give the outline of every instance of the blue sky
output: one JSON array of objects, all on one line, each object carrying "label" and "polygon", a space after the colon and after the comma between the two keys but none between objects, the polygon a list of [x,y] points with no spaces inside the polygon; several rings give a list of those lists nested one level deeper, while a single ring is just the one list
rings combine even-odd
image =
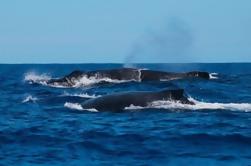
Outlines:
[{"label": "blue sky", "polygon": [[6,1],[0,1],[0,63],[105,63],[150,62],[160,62],[164,63],[175,62],[251,62],[251,0],[245,0],[239,1],[233,0],[209,0],[205,1],[197,0],[156,0],[152,1],[142,0],[128,0],[124,1],[112,0],[43,0],[39,1],[29,0],[8,0]]}]

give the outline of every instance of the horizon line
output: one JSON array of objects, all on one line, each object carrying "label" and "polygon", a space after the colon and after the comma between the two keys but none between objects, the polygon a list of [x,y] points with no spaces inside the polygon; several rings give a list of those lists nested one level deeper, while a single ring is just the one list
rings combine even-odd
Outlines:
[{"label": "horizon line", "polygon": [[161,63],[163,62],[155,63],[148,63],[144,62],[134,63],[127,63],[111,62],[103,62],[105,63],[97,62],[79,63],[53,63],[55,62],[49,63],[0,63],[0,65],[66,65],[83,64],[116,64],[120,65],[125,64],[238,64],[236,63],[242,64],[246,64],[251,63],[251,61],[249,62],[175,62]]}]

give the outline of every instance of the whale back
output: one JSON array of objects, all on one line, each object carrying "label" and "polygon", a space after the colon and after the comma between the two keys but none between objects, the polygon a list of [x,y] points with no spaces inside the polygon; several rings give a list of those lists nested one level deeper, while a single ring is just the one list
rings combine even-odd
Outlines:
[{"label": "whale back", "polygon": [[166,89],[168,90],[164,90],[156,92],[126,92],[111,94],[96,98],[92,99],[90,99],[82,103],[82,108],[87,109],[94,108],[98,110],[119,111],[123,110],[125,107],[129,107],[130,105],[146,107],[145,106],[154,101],[163,100],[174,100],[179,101],[182,103],[193,104],[188,101],[184,95],[184,90],[182,89],[172,90]]},{"label": "whale back", "polygon": [[194,103],[193,102],[188,100],[188,99],[184,93],[184,89],[177,89],[173,90],[164,90],[159,92],[163,94],[161,95],[168,97],[166,96],[170,97],[166,99],[168,100],[174,100],[184,104],[189,104],[194,105]]},{"label": "whale back", "polygon": [[167,90],[163,90],[158,93],[162,95],[166,98],[166,97],[169,98],[171,100],[179,100],[183,98],[184,96],[184,90],[182,89],[173,89],[175,90],[165,89]]},{"label": "whale back", "polygon": [[189,77],[197,77],[207,79],[211,78],[210,77],[210,76],[208,72],[194,71],[190,72],[188,72],[187,75]]},{"label": "whale back", "polygon": [[78,70],[77,70],[73,71],[73,72],[66,76],[64,77],[70,78],[74,78],[72,77],[76,78],[83,75],[84,73],[85,72]]},{"label": "whale back", "polygon": [[160,71],[146,70],[142,70],[141,73],[141,81],[157,81],[161,79],[167,78],[169,74],[166,72]]},{"label": "whale back", "polygon": [[100,70],[88,72],[88,76],[91,77],[89,76],[94,76],[98,78],[108,78],[116,80],[138,80],[139,75],[139,71],[137,69],[129,68],[123,68],[119,69],[104,70]]}]

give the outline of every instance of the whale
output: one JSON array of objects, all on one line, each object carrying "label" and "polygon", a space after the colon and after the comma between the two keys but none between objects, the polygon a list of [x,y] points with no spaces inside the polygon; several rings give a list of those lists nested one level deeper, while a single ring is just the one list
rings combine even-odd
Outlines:
[{"label": "whale", "polygon": [[122,112],[126,107],[135,106],[145,107],[155,101],[170,100],[182,103],[183,104],[187,104],[194,105],[194,103],[188,100],[186,96],[184,94],[184,90],[182,89],[176,89],[172,90],[168,89],[163,89],[165,90],[157,91],[140,91],[126,92],[122,92],[111,94],[105,95],[97,98],[89,99],[80,104],[84,110],[85,109],[95,109],[99,111],[101,111]]},{"label": "whale", "polygon": [[193,71],[185,73],[178,73],[161,71],[149,70],[130,68],[119,68],[117,69],[104,70],[86,71],[81,71],[77,70],[61,78],[48,80],[47,83],[48,85],[57,86],[72,87],[76,86],[79,81],[83,78],[90,79],[99,80],[99,82],[106,82],[107,79],[111,80],[122,81],[137,81],[141,82],[148,81],[164,81],[176,79],[195,78],[209,79],[210,77],[208,72],[197,71]]}]

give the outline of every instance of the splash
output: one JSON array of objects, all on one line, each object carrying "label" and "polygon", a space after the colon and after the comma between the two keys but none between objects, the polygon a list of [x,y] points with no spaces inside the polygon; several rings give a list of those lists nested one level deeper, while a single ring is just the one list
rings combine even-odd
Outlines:
[{"label": "splash", "polygon": [[86,93],[76,93],[72,94],[65,92],[64,93],[62,96],[70,96],[74,97],[89,98],[94,98],[101,97],[101,95],[94,95],[96,94],[90,95]]},{"label": "splash", "polygon": [[27,96],[22,102],[23,103],[33,102],[33,103],[37,101],[39,99],[35,97],[34,97],[31,95]]},{"label": "splash", "polygon": [[73,82],[74,86],[72,87],[77,87],[88,86],[104,82],[111,83],[122,83],[134,81],[139,81],[134,79],[128,80],[121,80],[113,79],[106,77],[102,78],[92,77],[83,76],[82,78],[78,80],[74,80]]},{"label": "splash", "polygon": [[181,102],[169,101],[155,101],[151,103],[148,107],[150,108],[154,108],[171,109],[175,109],[194,110],[224,110],[239,111],[250,112],[251,110],[251,104],[249,103],[214,103],[204,102],[196,100],[191,97],[189,97],[188,100],[194,103],[195,103],[195,105],[185,104],[179,103]]},{"label": "splash", "polygon": [[[106,77],[102,78],[94,77],[90,77],[84,76],[79,79],[75,80],[73,80],[73,87],[77,88],[79,87],[88,86],[96,84],[103,82],[114,83],[121,83],[135,81],[139,81],[137,80],[119,80],[113,79]],[[39,84],[56,88],[70,88],[67,86],[65,86],[58,83],[53,84],[49,84],[47,83],[52,77],[47,74],[38,74],[34,72],[28,72],[30,73],[26,73],[24,79],[26,81],[30,84],[35,84],[33,83]]]},{"label": "splash", "polygon": [[89,109],[85,109],[81,106],[82,105],[78,103],[74,103],[66,102],[64,105],[64,107],[74,110],[82,111],[97,112],[99,111],[95,109],[93,108]]},{"label": "splash", "polygon": [[76,103],[72,103],[66,102],[64,105],[64,107],[71,109],[78,110],[85,110],[83,108],[80,104]]},{"label": "splash", "polygon": [[30,83],[30,84],[37,83],[44,85],[47,85],[47,81],[51,79],[51,77],[47,74],[38,74],[34,72],[28,72],[30,73],[26,73],[24,79],[26,81]]},{"label": "splash", "polygon": [[210,79],[218,79],[218,73],[210,73],[209,76]]},{"label": "splash", "polygon": [[103,82],[115,83],[119,83],[128,82],[128,80],[119,80],[108,78],[100,78],[100,79],[96,77],[90,77],[88,78],[87,76],[83,76],[80,80],[77,80],[73,83],[75,83],[75,87],[87,86],[90,85],[97,84]]}]

